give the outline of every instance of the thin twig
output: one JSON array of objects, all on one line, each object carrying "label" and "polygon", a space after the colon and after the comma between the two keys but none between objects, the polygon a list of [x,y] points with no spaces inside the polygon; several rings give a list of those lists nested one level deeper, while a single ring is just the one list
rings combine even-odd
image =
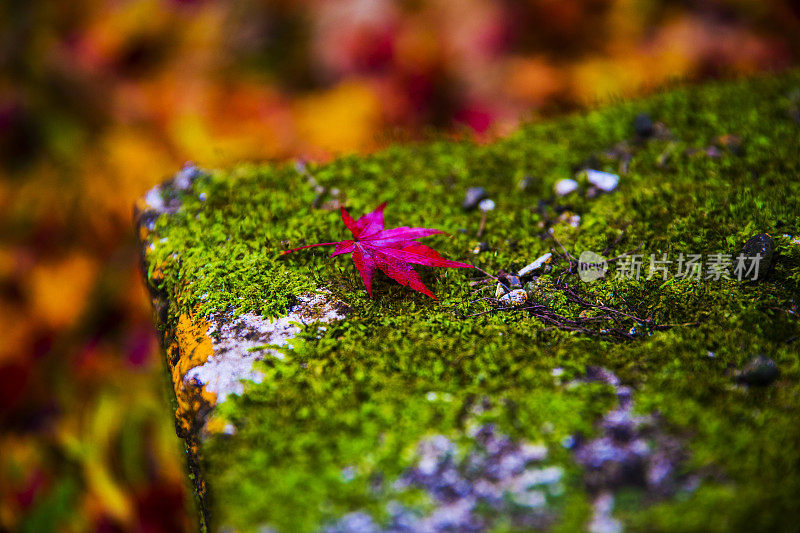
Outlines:
[{"label": "thin twig", "polygon": [[639,251],[642,247],[644,243],[640,243],[637,247],[636,249],[626,252],[615,257],[610,259],[607,259],[606,262],[610,262],[615,261],[623,257],[634,254]]},{"label": "thin twig", "polygon": [[626,234],[629,224],[622,228],[620,233],[611,244],[604,249],[601,253],[603,257],[616,247]]},{"label": "thin twig", "polygon": [[548,232],[551,237],[560,247],[563,251],[568,261],[570,266],[568,270],[571,273],[573,269],[573,264],[572,257],[566,249],[561,242],[555,235],[553,228],[550,228]]},{"label": "thin twig", "polygon": [[497,277],[493,275],[474,265],[472,265],[475,269],[489,277],[493,279],[503,286],[506,290],[506,291],[510,291],[510,288]]}]

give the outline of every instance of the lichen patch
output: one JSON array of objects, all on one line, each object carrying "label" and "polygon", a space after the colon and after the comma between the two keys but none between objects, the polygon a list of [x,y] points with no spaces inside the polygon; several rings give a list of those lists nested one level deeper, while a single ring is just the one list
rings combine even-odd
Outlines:
[{"label": "lichen patch", "polygon": [[213,343],[213,355],[203,364],[192,368],[184,377],[184,381],[195,381],[204,385],[206,390],[216,395],[218,402],[223,402],[229,394],[241,394],[244,390],[242,379],[260,383],[263,377],[261,373],[253,367],[254,362],[270,356],[283,359],[283,348],[292,348],[291,341],[301,330],[300,324],[319,322],[325,323],[344,318],[347,308],[342,302],[331,299],[328,293],[300,295],[286,316],[270,320],[253,313],[246,313],[236,317],[230,312],[218,315],[212,320],[207,332]]}]

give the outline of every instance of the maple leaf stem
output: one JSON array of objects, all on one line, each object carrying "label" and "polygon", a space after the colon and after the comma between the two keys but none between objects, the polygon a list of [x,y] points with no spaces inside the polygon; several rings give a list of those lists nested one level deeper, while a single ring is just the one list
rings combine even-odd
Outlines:
[{"label": "maple leaf stem", "polygon": [[495,280],[496,281],[505,288],[507,292],[510,292],[510,288],[497,277],[476,266],[473,265],[472,267],[487,276]]},{"label": "maple leaf stem", "polygon": [[321,243],[308,245],[288,250],[281,251],[279,255],[284,255],[300,250],[308,248],[321,246],[336,245],[340,243],[336,242],[329,242],[327,243]]}]

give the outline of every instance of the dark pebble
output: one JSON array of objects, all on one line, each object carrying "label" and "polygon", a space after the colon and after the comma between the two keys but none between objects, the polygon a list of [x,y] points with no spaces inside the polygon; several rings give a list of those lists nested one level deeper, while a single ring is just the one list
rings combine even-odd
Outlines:
[{"label": "dark pebble", "polygon": [[[760,233],[750,238],[745,244],[742,249],[742,254],[745,258],[754,257],[759,253],[761,257],[758,267],[758,279],[762,279],[772,265],[773,258],[775,250],[775,243],[771,236],[766,233]],[[752,261],[746,260],[744,262],[746,268],[745,272],[750,270]],[[752,280],[752,274],[747,277]]]},{"label": "dark pebble", "polygon": [[779,376],[780,372],[776,364],[773,360],[762,355],[759,355],[747,363],[744,368],[735,375],[737,381],[750,385],[759,386],[767,386],[776,380]]},{"label": "dark pebble", "polygon": [[647,139],[653,136],[655,129],[654,123],[649,115],[645,113],[640,113],[634,120],[634,129],[636,136],[640,139]]},{"label": "dark pebble", "polygon": [[478,206],[479,202],[487,197],[487,193],[485,189],[481,187],[470,187],[467,191],[463,202],[462,203],[462,208],[467,211],[475,209]]}]

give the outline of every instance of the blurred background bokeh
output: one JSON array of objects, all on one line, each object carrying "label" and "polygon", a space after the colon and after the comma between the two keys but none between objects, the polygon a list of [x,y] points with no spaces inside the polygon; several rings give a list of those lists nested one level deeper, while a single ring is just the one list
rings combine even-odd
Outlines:
[{"label": "blurred background bokeh", "polygon": [[536,120],[618,98],[645,94],[678,80],[700,80],[779,69],[798,64],[800,56],[800,8],[792,0],[531,0],[527,1],[241,0],[236,2],[172,0],[7,0],[0,2],[0,502],[0,531],[185,531],[197,528],[191,499],[186,487],[182,451],[173,427],[148,298],[139,277],[131,213],[135,198],[190,160],[209,169],[247,160],[327,159],[341,152],[369,152],[389,143],[424,138],[433,131],[485,140],[510,132],[521,120]]}]

